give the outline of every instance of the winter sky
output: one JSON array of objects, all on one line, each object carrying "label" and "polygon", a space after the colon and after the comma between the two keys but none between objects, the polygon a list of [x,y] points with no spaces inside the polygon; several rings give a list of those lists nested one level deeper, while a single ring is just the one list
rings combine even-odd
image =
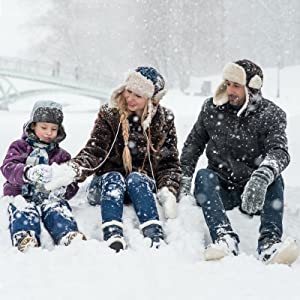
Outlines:
[{"label": "winter sky", "polygon": [[29,0],[25,0],[22,2],[18,0],[0,0],[0,56],[5,56],[16,57],[26,50],[30,44],[30,39],[26,33],[25,26],[31,19],[39,16],[43,10],[47,7],[46,3],[39,5],[32,6]]},{"label": "winter sky", "polygon": [[16,46],[25,42],[18,28],[19,26],[25,18],[24,14],[19,9],[15,0],[7,1],[9,0],[0,0],[0,45],[1,43],[0,55],[4,56],[11,55],[17,55],[19,50]]}]

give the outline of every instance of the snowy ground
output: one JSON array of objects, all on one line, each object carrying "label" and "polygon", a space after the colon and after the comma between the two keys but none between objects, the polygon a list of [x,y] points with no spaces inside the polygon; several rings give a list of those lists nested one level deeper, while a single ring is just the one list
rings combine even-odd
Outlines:
[{"label": "snowy ground", "polygon": [[[139,299],[148,300],[165,299],[246,300],[250,299],[273,300],[286,299],[293,300],[300,299],[298,284],[300,276],[300,259],[291,267],[277,265],[265,266],[254,257],[258,233],[259,221],[258,217],[250,219],[235,211],[229,213],[233,226],[240,235],[242,255],[235,257],[229,257],[217,262],[203,262],[203,249],[209,239],[200,208],[196,207],[192,198],[185,198],[179,205],[179,218],[164,223],[168,245],[158,250],[148,249],[138,229],[138,222],[131,207],[126,207],[124,213],[125,234],[130,249],[118,254],[113,253],[102,240],[100,211],[99,207],[91,207],[86,203],[85,192],[88,181],[81,185],[80,192],[70,203],[80,228],[86,235],[88,240],[84,242],[79,241],[68,247],[54,247],[46,231],[42,233],[43,248],[34,249],[24,254],[11,247],[8,229],[7,198],[3,197],[0,202],[0,291],[1,299],[9,300],[60,299],[115,299],[130,300]],[[287,111],[289,143],[293,162],[284,173],[286,184],[286,198],[284,224],[284,236],[293,236],[300,242],[300,213],[298,173],[300,166],[300,152],[299,129],[300,106],[297,102],[300,89],[296,81],[300,66],[282,70],[282,98],[274,100]],[[68,136],[62,146],[74,155],[84,144],[92,127],[96,114],[98,102],[80,97],[68,96],[64,94],[46,97],[65,103],[65,125]],[[27,120],[34,101],[39,99],[25,99],[10,106],[10,112],[0,111],[1,142],[0,147],[0,161],[2,162],[10,143],[20,137],[23,123]],[[197,116],[204,99],[184,96],[177,91],[171,91],[163,102],[175,112],[180,149]],[[276,91],[274,70],[269,70],[265,76],[264,96],[273,99]],[[4,178],[0,176],[0,196]],[[204,166],[206,161],[203,157],[198,164]],[[214,87],[220,79],[212,78]]]}]

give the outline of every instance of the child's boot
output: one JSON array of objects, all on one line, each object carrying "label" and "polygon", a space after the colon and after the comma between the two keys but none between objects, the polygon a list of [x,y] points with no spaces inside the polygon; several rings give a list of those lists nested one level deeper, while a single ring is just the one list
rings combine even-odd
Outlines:
[{"label": "child's boot", "polygon": [[86,240],[86,238],[84,234],[78,231],[72,231],[66,234],[66,235],[62,237],[59,243],[60,245],[64,245],[67,246],[71,244],[75,239],[78,240]]},{"label": "child's boot", "polygon": [[20,231],[16,233],[15,233],[13,237],[13,245],[17,247],[19,251],[24,252],[26,252],[29,248],[38,247],[39,245],[39,243],[35,236],[34,232],[30,231]]}]

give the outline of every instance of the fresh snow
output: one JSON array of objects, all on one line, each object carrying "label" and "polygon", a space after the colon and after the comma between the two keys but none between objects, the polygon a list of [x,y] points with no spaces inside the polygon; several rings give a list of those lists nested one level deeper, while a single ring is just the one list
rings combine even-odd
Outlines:
[{"label": "fresh snow", "polygon": [[[70,247],[54,246],[47,232],[43,228],[42,235],[42,248],[32,249],[26,253],[21,253],[11,246],[8,227],[7,203],[12,200],[4,196],[0,202],[0,298],[7,300],[41,300],[80,299],[165,300],[169,299],[240,300],[254,299],[259,300],[300,299],[298,284],[300,276],[300,258],[293,266],[277,265],[266,266],[256,259],[255,252],[258,235],[259,217],[249,218],[235,210],[228,213],[234,227],[240,235],[241,243],[241,255],[237,257],[228,257],[216,262],[207,262],[203,260],[204,247],[209,241],[209,235],[200,208],[196,206],[192,197],[183,198],[178,207],[178,218],[167,221],[162,218],[168,242],[160,250],[150,249],[140,233],[138,222],[132,207],[126,206],[124,210],[124,234],[130,248],[116,255],[102,240],[100,207],[89,206],[86,201],[86,188],[90,179],[82,184],[76,197],[70,201],[76,219],[80,229],[87,237],[87,241],[76,240]],[[282,69],[281,88],[281,99],[275,99],[276,91],[276,71],[271,69],[265,72],[264,96],[273,100],[286,110],[288,117],[288,136],[292,162],[284,174],[286,188],[285,193],[286,197],[284,221],[284,237],[293,237],[300,241],[300,212],[298,172],[300,165],[299,119],[300,115],[298,75],[300,71],[300,66]],[[65,126],[68,138],[61,145],[74,156],[85,144],[96,117],[97,101],[71,95],[51,95],[47,97],[27,98],[12,104],[9,112],[0,111],[1,140],[0,157],[1,163],[10,143],[21,136],[23,123],[27,121],[34,101],[44,99],[50,99],[65,103]],[[197,97],[189,97],[172,89],[161,103],[174,110],[180,149],[198,114],[204,99]],[[215,87],[220,81],[220,75],[210,79]],[[206,167],[206,161],[202,156],[197,167]],[[3,176],[0,176],[0,195],[2,194]],[[21,199],[14,199],[18,205],[23,205]]]},{"label": "fresh snow", "polygon": [[50,191],[54,191],[58,188],[64,186],[66,186],[72,183],[74,178],[76,175],[76,173],[72,167],[67,164],[57,165],[59,164],[54,163],[51,166],[53,179],[52,181],[45,184],[45,188]]}]

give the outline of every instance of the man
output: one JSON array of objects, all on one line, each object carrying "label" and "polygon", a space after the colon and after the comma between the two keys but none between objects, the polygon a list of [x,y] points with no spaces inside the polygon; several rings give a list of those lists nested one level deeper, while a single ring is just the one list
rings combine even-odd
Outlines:
[{"label": "man", "polygon": [[190,192],[192,179],[198,159],[205,149],[208,160],[208,168],[198,170],[196,175],[194,195],[197,203],[202,209],[213,243],[206,248],[204,255],[206,260],[219,259],[229,254],[238,255],[239,251],[239,237],[233,229],[225,211],[238,207],[242,212],[251,216],[260,215],[261,220],[257,250],[259,259],[267,263],[277,262],[291,264],[298,256],[298,247],[294,240],[288,239],[284,244],[281,240],[284,196],[283,194],[284,186],[281,172],[288,166],[290,159],[287,146],[286,127],[286,115],[284,111],[272,102],[262,97],[261,89],[263,82],[263,73],[260,67],[251,61],[244,59],[226,65],[223,71],[223,80],[217,89],[213,98],[207,99],[204,103],[197,121],[184,144],[181,156],[181,161],[183,174],[179,197],[182,197]]}]

